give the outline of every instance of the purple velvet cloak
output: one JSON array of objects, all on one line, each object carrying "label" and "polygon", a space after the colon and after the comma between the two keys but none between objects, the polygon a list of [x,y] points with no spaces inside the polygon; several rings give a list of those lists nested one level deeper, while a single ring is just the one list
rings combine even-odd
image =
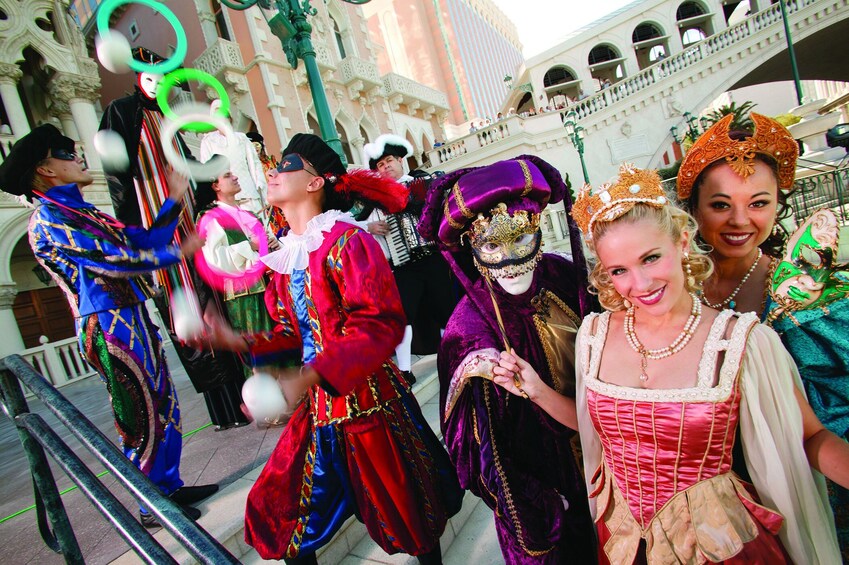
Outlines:
[{"label": "purple velvet cloak", "polygon": [[[455,370],[470,352],[490,348],[502,351],[503,345],[490,296],[483,279],[479,277],[467,289],[467,295],[460,301],[446,328],[438,358],[441,424],[445,442],[462,486],[481,498],[494,510],[500,544],[507,563],[594,563],[596,554],[594,529],[588,508],[586,486],[570,442],[575,433],[556,421],[531,401],[513,395],[488,380],[472,377],[446,420],[445,415],[446,393]],[[542,347],[534,326],[531,299],[544,289],[554,292],[581,318],[584,313],[579,303],[576,267],[565,258],[546,254],[537,268],[531,288],[522,295],[512,296],[493,284],[510,344],[520,356],[532,364],[543,379],[551,385],[552,380]]]}]

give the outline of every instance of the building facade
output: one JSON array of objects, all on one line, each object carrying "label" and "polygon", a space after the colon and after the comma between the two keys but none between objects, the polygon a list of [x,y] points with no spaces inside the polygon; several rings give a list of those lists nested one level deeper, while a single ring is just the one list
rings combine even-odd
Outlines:
[{"label": "building facade", "polygon": [[[39,124],[50,122],[78,142],[78,151],[84,155],[96,179],[85,198],[109,212],[111,205],[97,154],[89,149],[106,104],[133,91],[135,74],[112,75],[94,59],[94,18],[100,0],[0,0],[0,159],[14,141]],[[167,1],[188,36],[188,53],[183,66],[199,68],[218,78],[232,100],[232,121],[236,131],[259,131],[265,138],[268,151],[278,154],[296,132],[319,132],[314,105],[303,63],[290,64],[278,38],[271,33],[267,20],[272,15],[255,6],[243,12],[225,9],[216,0]],[[417,165],[438,139],[445,139],[442,127],[450,109],[445,93],[395,73],[380,73],[361,8],[338,0],[315,2],[316,14],[309,17],[317,60],[331,112],[350,166],[362,166],[362,146],[388,130],[403,136],[417,149],[413,165]],[[57,384],[89,372],[77,364],[73,320],[64,295],[38,268],[28,244],[27,231],[30,209],[18,200],[0,192],[0,329],[6,338],[0,341],[0,356],[22,352]],[[145,46],[167,57],[174,49],[175,33],[163,16],[135,3],[119,7],[110,19],[112,28],[124,34],[133,46]],[[217,95],[205,85],[191,82],[189,93],[179,93],[178,98],[208,102]],[[201,138],[188,132],[185,136],[190,148],[197,151]]]},{"label": "building facade", "polygon": [[378,64],[381,72],[395,72],[446,93],[451,110],[448,118],[451,124],[459,125],[474,120],[495,119],[506,97],[505,77],[513,76],[523,60],[521,44],[514,24],[489,0],[373,0],[362,7],[367,17],[370,38],[378,47]]}]

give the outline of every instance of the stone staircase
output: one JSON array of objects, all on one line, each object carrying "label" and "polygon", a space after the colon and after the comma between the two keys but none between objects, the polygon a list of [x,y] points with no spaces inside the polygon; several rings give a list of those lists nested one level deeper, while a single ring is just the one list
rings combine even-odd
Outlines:
[{"label": "stone staircase", "polygon": [[[467,493],[460,513],[451,518],[441,539],[441,544],[445,565],[500,565],[504,563],[497,540],[491,511],[476,497]],[[248,494],[262,469],[261,465],[242,476],[197,506],[204,513],[197,522],[218,540],[235,556],[245,564],[280,563],[284,561],[264,561],[244,540],[244,510]],[[370,565],[375,564],[412,565],[418,563],[415,558],[405,554],[387,555],[371,540],[363,524],[351,517],[343,526],[334,538],[317,553],[320,565]],[[418,361],[412,369],[419,379],[412,389],[428,423],[440,437],[438,400],[439,390],[435,356],[428,356]],[[198,563],[164,530],[160,530],[154,536],[181,565]],[[119,565],[134,565],[142,561],[130,550],[112,563]]]}]

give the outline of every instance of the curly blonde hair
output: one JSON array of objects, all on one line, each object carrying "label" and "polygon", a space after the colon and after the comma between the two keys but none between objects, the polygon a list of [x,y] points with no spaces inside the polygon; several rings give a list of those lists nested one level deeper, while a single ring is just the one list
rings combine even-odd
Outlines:
[{"label": "curly blonde hair", "polygon": [[667,205],[660,208],[638,203],[629,211],[612,221],[598,221],[594,224],[592,238],[587,244],[593,256],[588,259],[592,268],[589,276],[590,292],[598,295],[600,304],[608,311],[624,310],[624,299],[614,287],[610,275],[598,259],[593,242],[599,241],[611,226],[619,222],[634,223],[645,220],[654,222],[660,230],[676,241],[686,232],[687,236],[689,255],[684,261],[689,265],[694,284],[690,285],[685,276],[685,286],[688,292],[700,292],[704,281],[709,278],[713,271],[713,263],[706,250],[701,248],[696,241],[697,224],[694,218],[683,210],[673,205]]}]

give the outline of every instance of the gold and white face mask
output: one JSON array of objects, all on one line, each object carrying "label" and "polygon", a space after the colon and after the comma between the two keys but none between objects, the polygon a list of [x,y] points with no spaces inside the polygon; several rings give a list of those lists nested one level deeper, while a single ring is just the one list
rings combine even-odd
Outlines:
[{"label": "gold and white face mask", "polygon": [[516,211],[511,217],[504,202],[491,209],[490,218],[480,214],[466,234],[472,249],[475,265],[483,276],[493,279],[513,279],[532,272],[541,259],[542,238],[539,226],[540,214],[530,214],[524,210]]}]

